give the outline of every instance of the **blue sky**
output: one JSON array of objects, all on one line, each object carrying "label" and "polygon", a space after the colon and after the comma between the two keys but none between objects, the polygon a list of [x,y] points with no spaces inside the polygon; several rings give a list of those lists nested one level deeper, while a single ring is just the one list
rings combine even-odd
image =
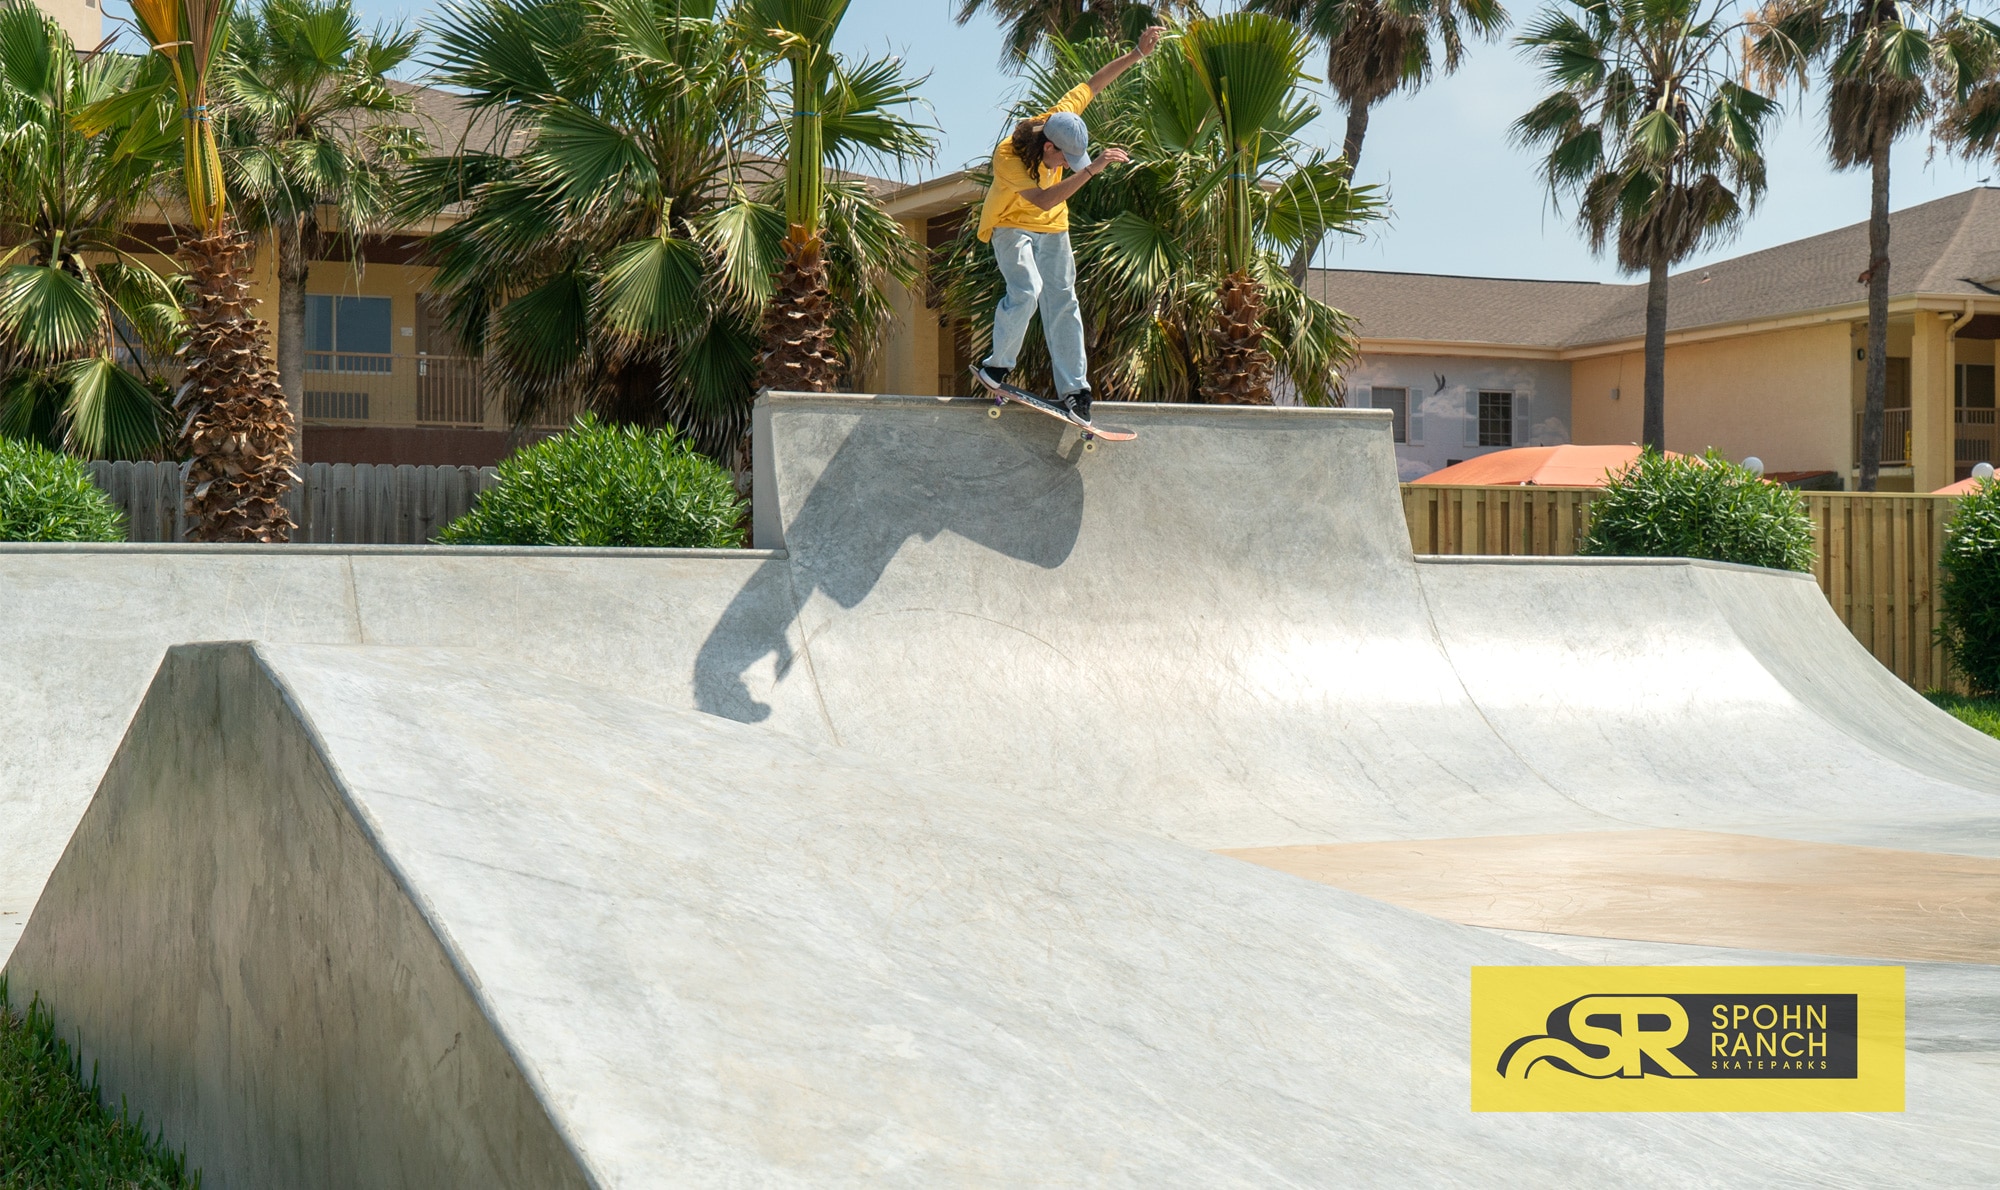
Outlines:
[{"label": "blue sky", "polygon": [[[1364,240],[1328,246],[1320,262],[1341,267],[1517,277],[1618,280],[1615,265],[1592,256],[1564,216],[1549,209],[1530,156],[1508,143],[1507,128],[1539,95],[1533,71],[1510,45],[1475,46],[1463,71],[1412,96],[1395,98],[1375,110],[1357,180],[1387,185],[1394,214]],[[861,53],[895,52],[931,77],[925,91],[943,133],[935,173],[948,171],[988,152],[1005,127],[1002,114],[1021,86],[997,61],[1001,34],[983,18],[961,28],[951,20],[958,0],[855,0],[843,31],[844,49]],[[1866,173],[1831,171],[1818,138],[1819,98],[1787,96],[1788,109],[1770,149],[1770,190],[1736,241],[1690,264],[1704,263],[1861,221],[1868,214]],[[1900,145],[1894,158],[1893,203],[1897,209],[1961,190],[2000,172],[1992,163],[1960,163],[1914,139]],[[421,20],[435,7],[360,0],[370,18]],[[1332,102],[1312,133],[1329,146],[1338,146],[1343,117]],[[1533,9],[1516,0],[1517,21]]]}]

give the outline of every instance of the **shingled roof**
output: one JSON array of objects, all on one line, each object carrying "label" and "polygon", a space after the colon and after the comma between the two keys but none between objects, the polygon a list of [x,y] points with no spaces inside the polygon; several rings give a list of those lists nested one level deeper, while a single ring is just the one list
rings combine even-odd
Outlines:
[{"label": "shingled roof", "polygon": [[[440,88],[391,80],[390,88],[411,102],[412,110],[397,117],[400,122],[417,128],[424,137],[429,153],[446,154],[462,149],[478,152],[495,152],[506,124],[499,110],[477,110],[465,96]],[[747,151],[736,158],[745,181],[754,185],[782,176],[783,160]],[[878,196],[885,196],[909,187],[906,182],[850,171],[828,170],[830,177],[860,182]],[[504,151],[514,153],[527,147],[520,132],[508,129]]]},{"label": "shingled roof", "polygon": [[[1355,270],[1315,270],[1309,284],[1317,296],[1357,317],[1363,338],[1554,348],[1580,347],[1641,337],[1644,330],[1645,286],[1464,277]],[[1674,275],[1669,282],[1669,330],[1685,330],[1849,306],[1865,301],[1867,224],[1858,224]],[[2000,296],[2000,187],[1969,190],[1892,214],[1891,296]]]}]

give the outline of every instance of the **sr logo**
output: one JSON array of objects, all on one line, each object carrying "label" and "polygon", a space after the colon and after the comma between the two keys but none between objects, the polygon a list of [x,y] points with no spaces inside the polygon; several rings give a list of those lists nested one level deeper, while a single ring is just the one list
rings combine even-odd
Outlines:
[{"label": "sr logo", "polygon": [[1673,1050],[1687,1040],[1691,1024],[1687,1008],[1674,998],[1656,995],[1583,995],[1548,1014],[1547,1033],[1522,1037],[1508,1045],[1497,1066],[1504,1079],[1525,1079],[1540,1063],[1590,1078],[1640,1078],[1650,1075],[1689,1079],[1698,1076]]}]

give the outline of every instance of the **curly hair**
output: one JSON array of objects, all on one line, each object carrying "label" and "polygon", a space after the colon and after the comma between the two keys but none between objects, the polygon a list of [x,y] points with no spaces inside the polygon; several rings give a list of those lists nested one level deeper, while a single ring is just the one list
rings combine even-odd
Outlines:
[{"label": "curly hair", "polygon": [[1047,139],[1044,130],[1048,117],[1038,117],[1018,122],[1011,136],[1011,145],[1018,158],[1032,170],[1042,164]]}]

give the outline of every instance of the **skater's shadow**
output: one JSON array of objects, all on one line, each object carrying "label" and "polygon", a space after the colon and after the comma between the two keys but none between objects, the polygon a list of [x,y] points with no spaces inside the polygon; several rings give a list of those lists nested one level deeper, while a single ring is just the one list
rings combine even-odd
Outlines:
[{"label": "skater's shadow", "polygon": [[[931,419],[864,419],[842,442],[784,530],[788,558],[766,560],[739,591],[702,646],[696,660],[695,695],[700,710],[745,722],[760,722],[772,712],[747,689],[742,675],[764,658],[773,655],[780,678],[794,665],[790,626],[817,591],[850,610],[867,598],[907,539],[930,540],[947,530],[1007,557],[1049,569],[1063,564],[1075,546],[1082,519],[1083,489],[1076,467],[1080,443],[1059,424],[1038,417],[1020,417],[962,432]],[[930,576],[934,584],[966,590],[980,580],[975,567]]]}]

